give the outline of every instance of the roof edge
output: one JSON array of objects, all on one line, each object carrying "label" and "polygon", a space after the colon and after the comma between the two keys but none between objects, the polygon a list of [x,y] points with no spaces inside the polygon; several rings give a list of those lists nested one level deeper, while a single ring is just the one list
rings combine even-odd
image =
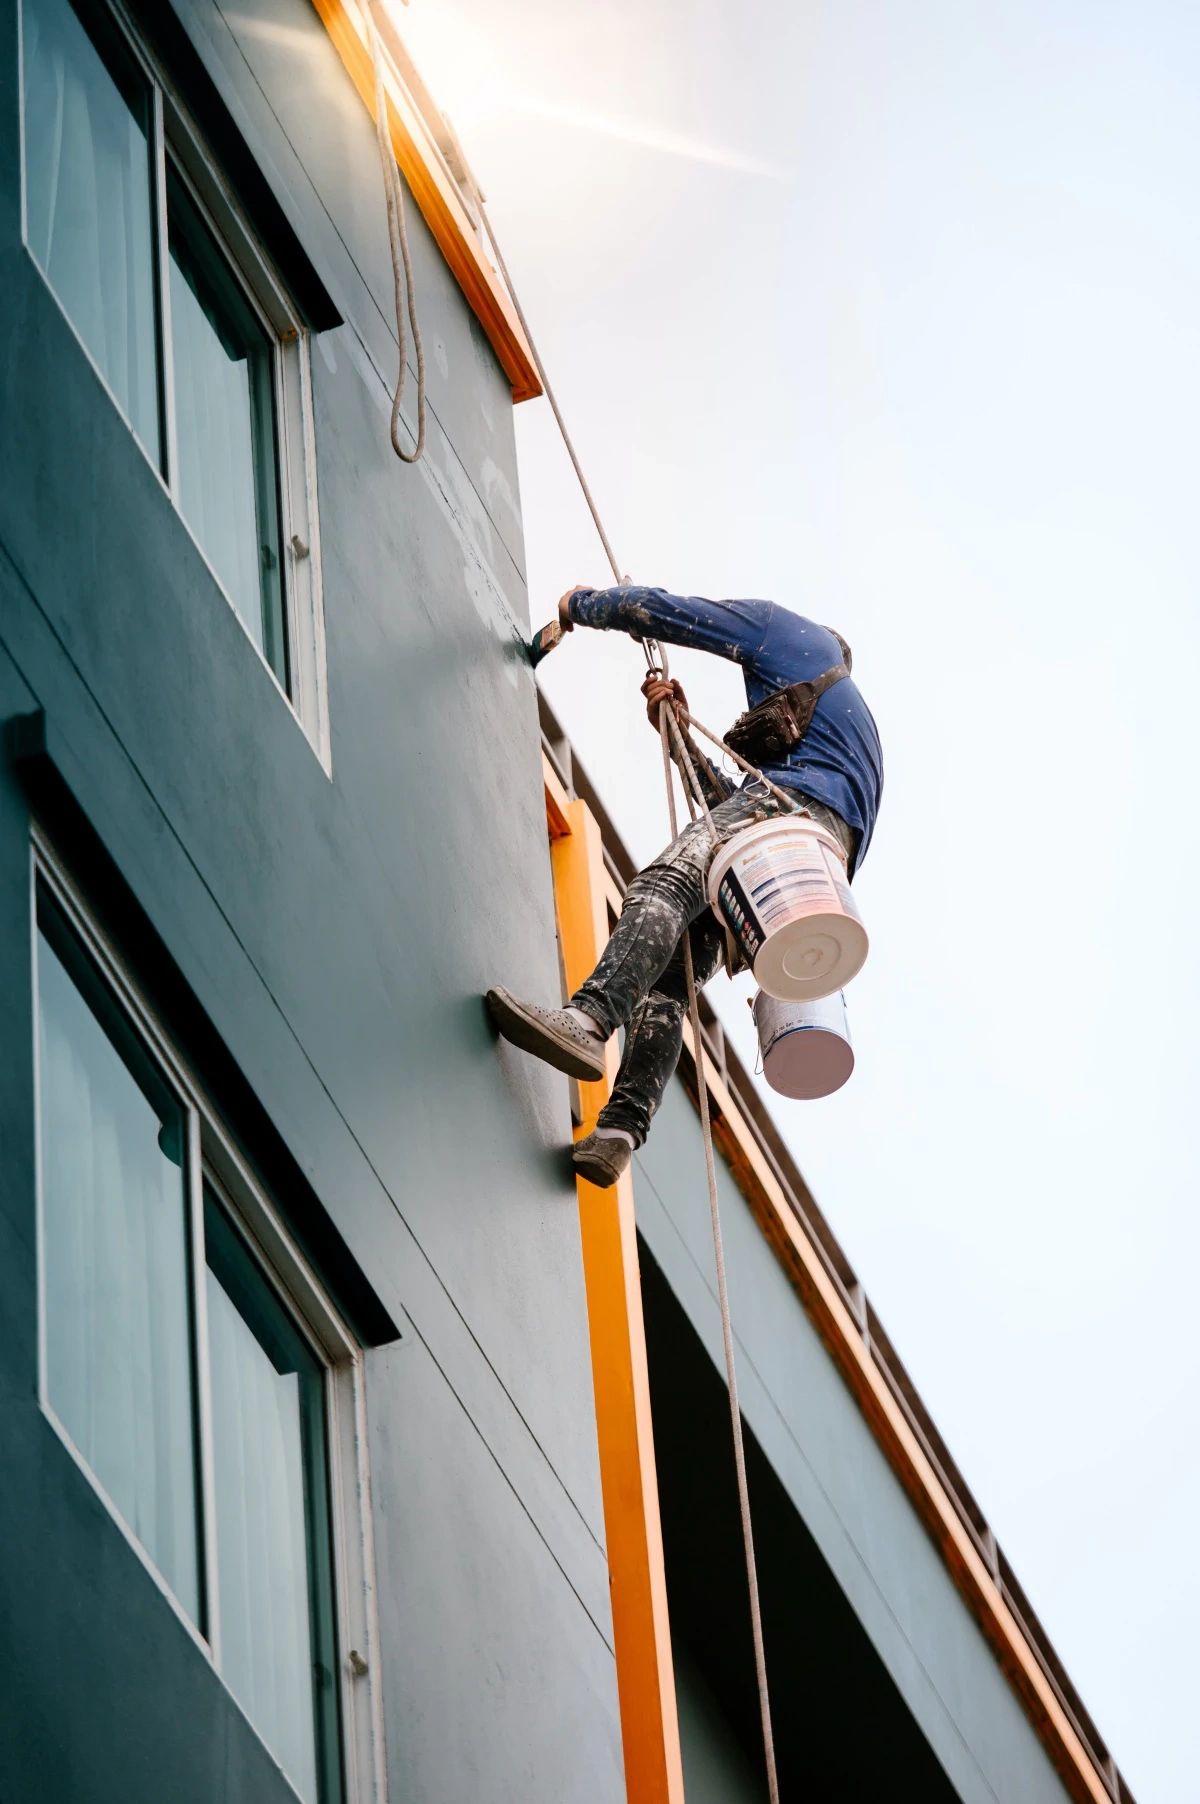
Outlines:
[{"label": "roof edge", "polygon": [[[451,169],[449,154],[461,157],[453,132],[433,102],[392,25],[380,21],[387,57],[385,77],[390,135],[399,168],[424,219],[474,315],[480,323],[511,386],[514,402],[535,398],[543,392],[530,347],[506,285],[488,257],[483,236],[467,205],[458,175]],[[375,116],[375,85],[372,61],[358,7],[350,0],[310,0],[373,120]]]}]

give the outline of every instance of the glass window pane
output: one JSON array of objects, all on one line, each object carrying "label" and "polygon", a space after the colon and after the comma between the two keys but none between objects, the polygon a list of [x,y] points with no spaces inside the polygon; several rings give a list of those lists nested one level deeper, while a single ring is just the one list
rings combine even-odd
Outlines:
[{"label": "glass window pane", "polygon": [[324,1373],[209,1190],[205,1194],[205,1218],[218,1586],[222,1675],[303,1799],[312,1804],[330,1804],[341,1795],[328,1491]]},{"label": "glass window pane", "polygon": [[171,332],[178,466],[178,503],[243,622],[285,688],[287,684],[282,585],[280,515],[272,340],[255,316],[221,250],[174,170],[168,176]]},{"label": "glass window pane", "polygon": [[185,1167],[185,1114],[55,910],[43,904],[38,949],[40,1134],[46,1391],[54,1412],[188,1614],[200,1623],[194,1395]]},{"label": "glass window pane", "polygon": [[113,29],[90,20],[87,30],[69,0],[24,0],[23,17],[27,239],[30,249],[149,454],[161,468],[156,292],[152,220],[151,89]]}]

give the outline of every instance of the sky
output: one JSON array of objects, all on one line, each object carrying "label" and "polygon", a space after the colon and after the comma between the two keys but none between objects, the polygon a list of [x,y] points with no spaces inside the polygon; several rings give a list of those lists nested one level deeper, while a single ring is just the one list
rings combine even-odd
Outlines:
[{"label": "sky", "polygon": [[[765,0],[743,7],[709,1],[411,0],[401,29],[463,139],[621,560],[634,579],[709,596],[765,596],[841,628],[883,735],[888,783],[876,838],[856,886],[873,949],[848,998],[859,1065],[847,1089],[820,1104],[771,1099],[775,1118],[1140,1804],[1195,1804],[1200,1745],[1194,1700],[1200,1501],[1197,1350],[1196,909],[1197,427],[1200,416],[1200,238],[1195,229],[1200,12],[1181,0]],[[635,856],[650,858],[667,837],[660,766],[638,693],[642,653],[620,636],[577,633],[542,668],[543,685]],[[608,574],[543,401],[516,416],[534,625],[550,618],[561,590]],[[743,705],[736,667],[679,652],[671,660],[702,720],[728,723]],[[753,1062],[746,977],[708,991],[746,1061]]]}]

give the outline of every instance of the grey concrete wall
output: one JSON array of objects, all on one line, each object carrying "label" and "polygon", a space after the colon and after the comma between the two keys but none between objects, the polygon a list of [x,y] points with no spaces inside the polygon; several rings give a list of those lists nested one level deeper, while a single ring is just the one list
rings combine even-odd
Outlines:
[{"label": "grey concrete wall", "polygon": [[[1064,1804],[1067,1794],[999,1667],[723,1163],[719,1173],[731,1306],[736,1335],[739,1385],[744,1417],[901,1695],[964,1804]],[[635,1199],[641,1233],[715,1366],[724,1371],[703,1160],[697,1117],[680,1081],[672,1085],[635,1167]]]},{"label": "grey concrete wall", "polygon": [[[0,0],[0,717],[43,707],[66,782],[208,1020],[405,1338],[369,1356],[368,1382],[391,1795],[410,1804],[608,1801],[624,1795],[575,1197],[561,1158],[570,1128],[564,1080],[494,1043],[479,997],[492,980],[549,995],[557,974],[533,684],[515,643],[527,625],[510,394],[495,359],[417,215],[410,221],[430,372],[429,456],[417,471],[400,467],[385,442],[394,349],[382,195],[371,125],[308,0],[178,1],[187,33],[345,322],[319,338],[313,360],[334,776],[327,778],[20,241],[15,0]],[[266,1800],[291,1794],[37,1409],[27,800],[8,766],[0,771],[0,1409],[0,1662],[10,1689],[0,1744],[2,1800]]]}]

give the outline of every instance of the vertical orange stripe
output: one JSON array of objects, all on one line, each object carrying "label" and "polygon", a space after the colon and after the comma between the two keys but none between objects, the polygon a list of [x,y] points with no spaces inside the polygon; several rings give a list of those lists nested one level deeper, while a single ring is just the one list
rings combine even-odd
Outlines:
[{"label": "vertical orange stripe", "polygon": [[[670,1637],[631,1177],[627,1173],[613,1189],[599,1189],[580,1180],[578,1190],[626,1780],[629,1804],[683,1804],[684,1793]],[[575,799],[561,811],[567,831],[552,839],[551,851],[567,989],[574,990],[591,972],[609,936],[601,832],[585,803]],[[616,1042],[610,1044],[605,1080],[580,1086],[584,1120],[576,1135],[587,1134],[609,1093],[617,1062]]]}]

